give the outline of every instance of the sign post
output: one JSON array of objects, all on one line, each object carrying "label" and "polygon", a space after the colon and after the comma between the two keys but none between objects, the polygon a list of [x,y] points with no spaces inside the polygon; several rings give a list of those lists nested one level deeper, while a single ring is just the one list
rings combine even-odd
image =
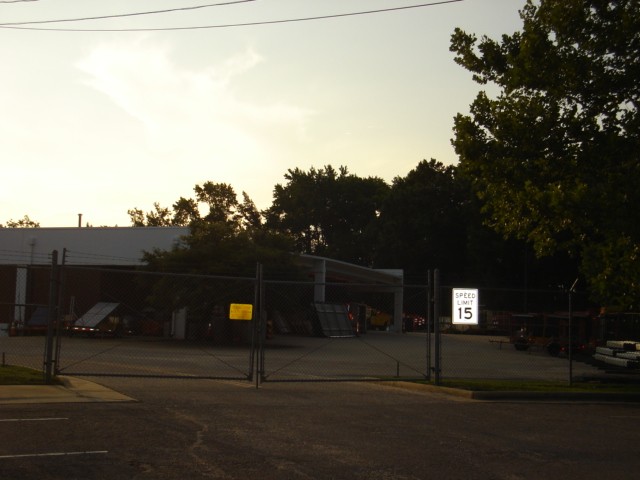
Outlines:
[{"label": "sign post", "polygon": [[475,325],[479,323],[478,309],[479,301],[478,289],[457,288],[453,288],[452,293],[452,324]]}]

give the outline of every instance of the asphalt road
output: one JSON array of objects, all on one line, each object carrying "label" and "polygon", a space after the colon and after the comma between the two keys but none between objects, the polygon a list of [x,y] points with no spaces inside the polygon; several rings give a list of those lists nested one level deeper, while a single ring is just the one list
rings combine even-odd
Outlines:
[{"label": "asphalt road", "polygon": [[640,404],[521,402],[482,402],[370,383],[267,383],[257,389],[249,382],[118,378],[104,378],[97,381],[139,400],[135,402],[28,405],[3,405],[0,411],[0,479],[96,479],[362,479],[542,479],[632,478],[640,467],[637,444],[640,421]]}]

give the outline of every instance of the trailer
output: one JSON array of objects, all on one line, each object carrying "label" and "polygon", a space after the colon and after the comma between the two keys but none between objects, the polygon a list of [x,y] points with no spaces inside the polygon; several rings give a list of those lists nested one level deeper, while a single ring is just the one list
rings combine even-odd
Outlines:
[{"label": "trailer", "polygon": [[509,323],[509,335],[510,341],[517,350],[524,351],[534,348],[546,350],[549,354],[554,356],[568,352],[570,345],[573,353],[591,354],[597,344],[597,330],[599,319],[593,312],[586,311],[578,312],[533,313],[521,314],[512,314]]},{"label": "trailer", "polygon": [[98,302],[72,324],[68,329],[69,334],[99,335],[117,335],[121,327],[121,321],[120,317],[116,315],[116,311],[120,304],[109,302]]}]

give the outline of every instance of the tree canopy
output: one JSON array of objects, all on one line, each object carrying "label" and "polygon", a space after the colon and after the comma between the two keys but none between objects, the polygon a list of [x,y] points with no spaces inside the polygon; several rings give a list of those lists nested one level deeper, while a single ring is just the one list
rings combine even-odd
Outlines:
[{"label": "tree canopy", "polygon": [[273,205],[265,212],[267,226],[291,236],[294,240],[297,252],[329,257],[362,265],[369,266],[372,261],[372,246],[374,242],[375,228],[382,202],[390,187],[382,179],[375,177],[362,178],[349,173],[347,168],[343,166],[337,170],[329,165],[319,169],[311,168],[308,172],[300,169],[289,169],[285,177],[288,183],[275,185]]},{"label": "tree canopy", "polygon": [[404,177],[399,176],[394,179],[389,193],[382,204],[376,250],[376,266],[391,268],[398,265],[404,266],[410,276],[425,275],[429,268],[439,268],[449,276],[461,276],[464,270],[467,256],[467,231],[471,214],[469,209],[471,197],[467,184],[456,177],[454,166],[447,166],[433,159],[422,161]]},{"label": "tree canopy", "polygon": [[422,161],[405,176],[397,176],[390,185],[377,178],[361,178],[348,172],[346,167],[287,171],[287,184],[276,186],[272,208],[260,213],[247,195],[239,203],[231,186],[207,182],[194,188],[196,198],[180,198],[170,210],[154,202],[154,210],[145,213],[138,209],[130,210],[133,225],[190,225],[192,233],[170,252],[152,252],[146,258],[150,267],[157,271],[240,275],[252,275],[257,260],[263,263],[268,271],[297,275],[290,267],[293,252],[324,256],[368,267],[404,269],[406,282],[415,283],[424,282],[429,269],[440,268],[444,282],[472,282],[483,285],[554,288],[563,280],[557,276],[569,272],[575,277],[575,268],[558,256],[547,262],[537,261],[528,245],[518,240],[508,241],[481,223],[480,202],[472,193],[467,179],[460,175],[458,167],[443,164],[433,159]]},{"label": "tree canopy", "polygon": [[[194,187],[195,198],[188,198],[180,197],[173,205],[171,209],[161,206],[158,202],[154,202],[154,209],[146,213],[138,207],[128,210],[132,226],[138,227],[147,226],[186,226],[200,223],[223,222],[234,225],[239,228],[259,227],[262,222],[261,216],[254,203],[246,193],[242,192],[243,202],[238,201],[236,192],[231,185],[224,183],[216,183],[208,181]],[[201,214],[201,209],[206,210],[205,214]]]},{"label": "tree canopy", "polygon": [[530,241],[539,257],[565,252],[580,260],[582,273],[598,301],[629,306],[640,300],[640,211],[637,207],[640,203],[640,119],[638,115],[640,60],[640,3],[634,0],[528,0],[521,12],[523,31],[504,36],[498,41],[456,30],[450,43],[456,62],[471,72],[478,83],[496,85],[499,92],[494,98],[482,90],[471,105],[469,115],[458,114],[455,119],[453,145],[460,158],[460,170],[472,183],[492,227],[506,236]]},{"label": "tree canopy", "polygon": [[[151,269],[162,271],[234,275],[252,275],[257,261],[273,269],[290,269],[292,245],[289,238],[264,226],[260,214],[252,200],[243,191],[243,202],[238,201],[234,188],[227,184],[208,182],[194,186],[195,198],[181,198],[174,203],[172,209],[161,207],[158,203],[154,203],[154,210],[145,213],[137,208],[128,210],[133,226],[166,226],[171,225],[190,226],[190,234],[170,251],[156,251],[147,253],[144,257]],[[205,213],[201,214],[201,208]]]},{"label": "tree canopy", "polygon": [[0,228],[4,227],[9,228],[36,228],[41,227],[39,223],[30,219],[29,215],[24,215],[24,217],[18,220],[11,219],[7,221],[5,225],[0,224]]}]

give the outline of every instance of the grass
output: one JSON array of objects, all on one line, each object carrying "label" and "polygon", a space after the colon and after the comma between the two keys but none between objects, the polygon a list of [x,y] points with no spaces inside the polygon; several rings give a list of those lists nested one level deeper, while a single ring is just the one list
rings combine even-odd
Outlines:
[{"label": "grass", "polygon": [[[538,381],[500,380],[446,379],[441,380],[440,386],[467,390],[472,391],[510,391],[533,392],[582,392],[615,393],[640,393],[640,378],[633,378],[631,379],[615,379],[604,381],[597,380],[589,381],[574,381],[571,386],[566,382]],[[434,383],[425,381],[418,383],[432,384]]]},{"label": "grass", "polygon": [[[44,372],[25,367],[9,365],[2,365],[0,368],[0,385],[44,385],[45,383]],[[53,383],[60,383],[54,376]]]}]

